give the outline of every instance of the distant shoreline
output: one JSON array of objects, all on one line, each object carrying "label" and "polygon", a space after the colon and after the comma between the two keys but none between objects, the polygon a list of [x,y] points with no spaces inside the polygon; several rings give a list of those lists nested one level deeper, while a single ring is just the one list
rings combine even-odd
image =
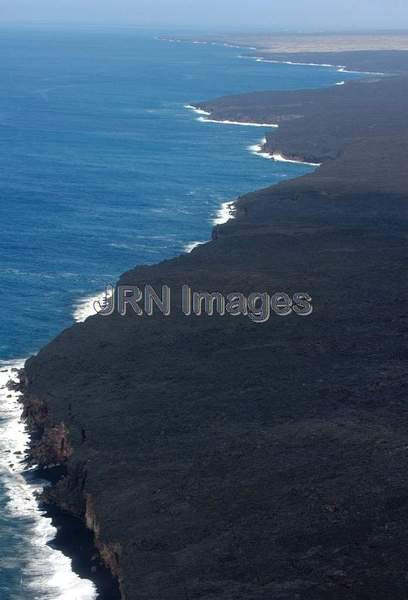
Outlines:
[{"label": "distant shoreline", "polygon": [[270,53],[325,53],[337,54],[342,52],[371,51],[408,50],[408,32],[360,33],[328,33],[315,34],[283,33],[265,34],[228,34],[220,35],[212,34],[198,36],[186,35],[181,36],[161,35],[158,39],[176,43],[188,42],[198,44],[220,45],[233,48],[243,48]]}]

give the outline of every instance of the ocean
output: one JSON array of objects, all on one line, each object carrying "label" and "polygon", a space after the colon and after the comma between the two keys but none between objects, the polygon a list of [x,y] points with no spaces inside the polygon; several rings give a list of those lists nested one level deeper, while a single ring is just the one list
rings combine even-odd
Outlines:
[{"label": "ocean", "polygon": [[92,311],[90,300],[123,272],[138,264],[151,264],[175,256],[210,238],[212,226],[226,217],[225,203],[247,192],[310,172],[311,166],[266,160],[255,151],[267,128],[208,122],[185,106],[226,94],[273,89],[302,89],[336,85],[359,74],[338,72],[335,68],[268,63],[247,59],[250,50],[209,44],[173,43],[158,40],[159,32],[124,29],[113,31],[56,31],[3,28],[0,37],[0,288],[0,597],[4,600],[90,600],[97,597],[95,585],[72,572],[70,559],[49,545],[56,532],[49,519],[40,511],[35,497],[43,484],[29,476],[24,460],[28,439],[16,393],[4,387],[25,359],[75,320],[79,321]]}]

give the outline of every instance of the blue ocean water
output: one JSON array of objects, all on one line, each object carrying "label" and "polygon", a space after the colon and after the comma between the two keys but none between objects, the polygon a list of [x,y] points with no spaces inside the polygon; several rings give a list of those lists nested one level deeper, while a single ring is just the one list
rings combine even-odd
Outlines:
[{"label": "blue ocean water", "polygon": [[[249,153],[248,147],[259,142],[266,132],[259,128],[198,122],[197,117],[183,105],[225,94],[272,89],[321,88],[358,75],[338,72],[334,69],[261,63],[238,57],[248,51],[220,46],[161,42],[153,32],[121,31],[39,31],[3,29],[0,38],[0,317],[0,378],[3,385],[16,358],[27,357],[73,321],[73,313],[80,299],[98,292],[132,266],[157,262],[183,252],[189,243],[207,240],[221,204],[246,192],[306,173],[311,167],[268,161]],[[23,426],[19,423],[15,399],[2,389],[0,412],[0,598],[7,600],[66,600],[94,598],[92,585],[75,579],[66,560],[45,545],[52,535],[49,522],[40,515],[33,499],[33,489],[20,477],[23,468],[12,452],[24,452],[26,437]]]}]

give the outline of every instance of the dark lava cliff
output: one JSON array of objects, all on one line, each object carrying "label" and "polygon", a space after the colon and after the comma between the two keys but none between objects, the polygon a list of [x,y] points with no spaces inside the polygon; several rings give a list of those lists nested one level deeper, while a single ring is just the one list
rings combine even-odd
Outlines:
[{"label": "dark lava cliff", "polygon": [[26,364],[25,412],[40,427],[43,435],[34,452],[42,464],[63,462],[68,473],[48,494],[50,502],[83,518],[94,531],[101,553],[119,580],[124,600],[400,600],[408,598],[408,509],[407,324],[408,80],[403,75],[351,83],[322,91],[253,94],[201,104],[223,118],[279,119],[280,129],[268,135],[267,149],[324,163],[314,174],[250,194],[237,202],[237,218],[218,228],[216,239],[188,254],[155,266],[135,268],[122,276],[121,283],[167,285],[176,290],[186,283],[197,289],[225,291],[310,292],[315,309],[311,317],[273,315],[267,323],[255,324],[245,317],[185,317],[175,310],[171,317],[94,317],[65,331]]}]

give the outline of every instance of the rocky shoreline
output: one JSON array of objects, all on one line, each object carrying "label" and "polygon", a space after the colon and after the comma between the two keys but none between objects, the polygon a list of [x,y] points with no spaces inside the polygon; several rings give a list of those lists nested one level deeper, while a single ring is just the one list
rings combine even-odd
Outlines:
[{"label": "rocky shoreline", "polygon": [[276,319],[269,325],[256,326],[241,320],[164,318],[94,317],[69,329],[25,364],[24,416],[39,435],[32,448],[33,458],[43,469],[62,465],[67,473],[46,492],[46,501],[81,519],[93,531],[100,556],[119,583],[122,600],[193,600],[267,600],[361,600],[375,596],[377,600],[403,600],[408,592],[405,575],[408,543],[408,464],[404,450],[408,444],[404,414],[407,375],[403,331],[407,313],[400,300],[406,290],[407,182],[405,176],[408,135],[406,115],[407,77],[402,76],[353,82],[333,89],[292,92],[266,92],[192,103],[220,120],[278,122],[279,129],[267,134],[266,151],[322,164],[316,173],[239,198],[235,219],[217,228],[217,237],[186,255],[151,267],[139,267],[121,276],[121,284],[189,283],[205,289],[236,290],[305,288],[316,300],[316,315],[300,324],[293,319]]},{"label": "rocky shoreline", "polygon": [[118,565],[118,556],[119,548],[113,548],[101,541],[98,521],[94,510],[92,497],[83,493],[87,474],[85,465],[80,463],[67,469],[68,460],[73,456],[74,451],[71,445],[69,429],[65,423],[54,423],[49,417],[49,410],[46,401],[37,397],[29,392],[29,382],[24,371],[20,371],[20,383],[13,384],[13,388],[20,393],[23,407],[22,418],[28,425],[30,432],[30,453],[28,457],[28,464],[37,466],[35,471],[30,470],[30,477],[36,477],[48,483],[38,500],[57,529],[57,535],[52,545],[73,558],[73,568],[80,576],[93,580],[97,588],[98,596],[101,600],[120,600],[120,579],[121,575]]}]

